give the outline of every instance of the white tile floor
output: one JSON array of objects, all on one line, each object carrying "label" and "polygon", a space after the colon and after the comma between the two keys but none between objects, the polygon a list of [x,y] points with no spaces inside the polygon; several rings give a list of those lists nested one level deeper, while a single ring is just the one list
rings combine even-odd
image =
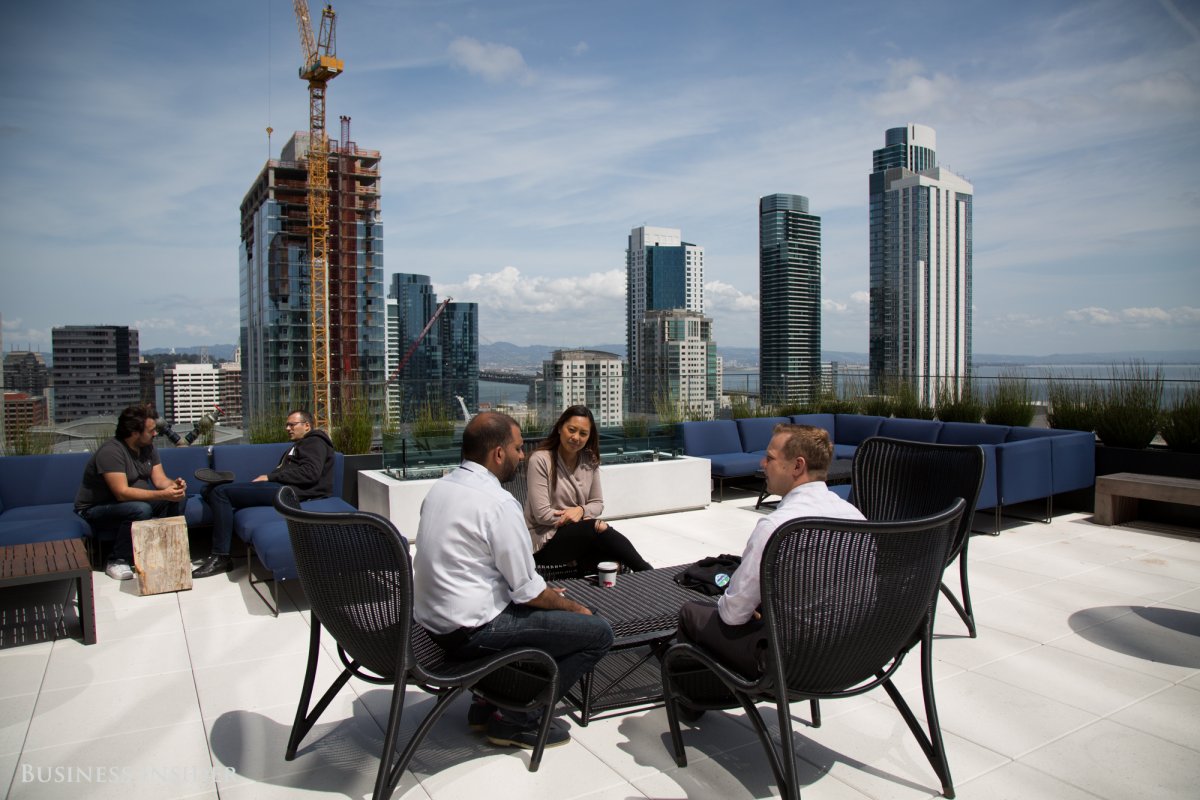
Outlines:
[{"label": "white tile floor", "polygon": [[[935,671],[943,730],[959,798],[1194,798],[1200,781],[1200,540],[1173,532],[1095,526],[1085,514],[1061,514],[1049,525],[1008,520],[1001,537],[975,536],[971,544],[971,575],[981,635],[971,640],[949,607],[940,608]],[[72,638],[0,649],[0,784],[12,798],[78,797],[151,798],[368,797],[372,788],[389,696],[381,687],[352,681],[326,713],[292,763],[282,757],[303,675],[308,625],[303,603],[288,599],[281,617],[274,619],[246,584],[244,567],[230,576],[199,581],[193,591],[145,598],[96,572],[98,644],[87,648]],[[749,724],[741,715],[712,713],[685,733],[689,765],[678,769],[668,753],[666,715],[658,709],[572,727],[573,744],[547,752],[538,773],[527,772],[528,754],[492,748],[465,728],[465,700],[434,728],[395,796],[407,798],[730,798],[778,796],[769,767]],[[823,705],[824,726],[807,728],[807,705],[794,708],[802,787],[809,798],[914,798],[938,796],[936,777],[884,692]],[[618,522],[651,563],[667,565],[740,549],[757,516],[744,495],[700,511]],[[413,689],[404,722],[410,731],[431,700]],[[907,663],[897,683],[908,694],[920,683],[915,664]],[[336,675],[335,658],[326,652],[321,663],[323,682]]]}]

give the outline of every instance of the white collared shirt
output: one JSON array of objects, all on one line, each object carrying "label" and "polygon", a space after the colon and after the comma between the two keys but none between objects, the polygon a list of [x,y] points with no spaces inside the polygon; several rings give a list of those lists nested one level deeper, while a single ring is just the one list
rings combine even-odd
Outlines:
[{"label": "white collared shirt", "polygon": [[760,565],[763,551],[772,534],[785,522],[802,517],[819,517],[860,520],[865,518],[857,508],[828,489],[824,481],[813,481],[794,488],[783,497],[776,510],[759,521],[750,536],[743,554],[741,563],[731,578],[728,588],[718,602],[718,610],[722,621],[730,625],[739,625],[748,622],[761,602]]},{"label": "white collared shirt", "polygon": [[540,595],[547,585],[541,576],[536,573],[530,538],[519,503],[482,464],[464,460],[460,467],[436,482],[422,503],[414,563],[414,619],[434,633],[448,633],[463,627],[477,627],[494,619],[510,603],[524,604]]}]

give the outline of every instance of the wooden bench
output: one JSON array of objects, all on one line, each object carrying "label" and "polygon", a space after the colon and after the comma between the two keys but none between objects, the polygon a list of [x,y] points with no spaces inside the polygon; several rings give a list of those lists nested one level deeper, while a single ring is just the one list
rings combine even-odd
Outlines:
[{"label": "wooden bench", "polygon": [[1127,473],[1117,473],[1096,477],[1094,521],[1104,525],[1120,524],[1136,518],[1139,500],[1146,500],[1200,506],[1200,480],[1176,477]]}]

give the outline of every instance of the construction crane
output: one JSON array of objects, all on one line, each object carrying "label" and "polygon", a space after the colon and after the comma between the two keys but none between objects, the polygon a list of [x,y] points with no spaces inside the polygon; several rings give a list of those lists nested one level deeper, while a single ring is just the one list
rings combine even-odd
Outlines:
[{"label": "construction crane", "polygon": [[423,329],[413,342],[391,375],[388,379],[387,383],[391,383],[395,382],[421,342],[444,311],[453,298],[448,297],[441,302]]},{"label": "construction crane", "polygon": [[318,37],[314,39],[307,0],[293,0],[305,63],[299,70],[299,77],[309,85],[308,202],[310,237],[310,264],[311,380],[313,388],[312,414],[317,427],[328,429],[330,425],[330,366],[328,269],[329,191],[328,166],[328,140],[325,130],[325,104],[327,83],[343,71],[343,61],[336,57],[336,16],[331,4],[324,5]]}]

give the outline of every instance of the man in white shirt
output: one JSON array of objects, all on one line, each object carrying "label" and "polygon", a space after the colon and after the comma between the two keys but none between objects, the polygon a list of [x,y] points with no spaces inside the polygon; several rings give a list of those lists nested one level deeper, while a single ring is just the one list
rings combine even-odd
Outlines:
[{"label": "man in white shirt", "polygon": [[679,640],[699,644],[733,669],[749,678],[758,677],[764,670],[767,639],[759,609],[761,601],[760,566],[763,551],[772,534],[786,522],[803,516],[863,520],[862,512],[829,489],[824,482],[832,459],[833,447],[827,432],[823,428],[791,424],[776,425],[761,465],[769,492],[783,497],[775,511],[758,522],[747,543],[742,558],[717,606],[694,602],[686,604],[680,610]]},{"label": "man in white shirt", "polygon": [[[507,415],[487,411],[474,417],[463,432],[462,465],[436,483],[422,504],[414,565],[414,617],[452,657],[469,659],[516,647],[533,647],[549,653],[558,664],[561,696],[606,654],[614,636],[609,623],[547,584],[535,569],[531,540],[520,503],[500,485],[513,476],[524,457],[520,426]],[[484,727],[491,743],[532,749],[536,740],[538,716],[512,714],[476,702],[467,718],[473,727]],[[553,725],[545,746],[564,744],[570,740],[566,730]]]}]

